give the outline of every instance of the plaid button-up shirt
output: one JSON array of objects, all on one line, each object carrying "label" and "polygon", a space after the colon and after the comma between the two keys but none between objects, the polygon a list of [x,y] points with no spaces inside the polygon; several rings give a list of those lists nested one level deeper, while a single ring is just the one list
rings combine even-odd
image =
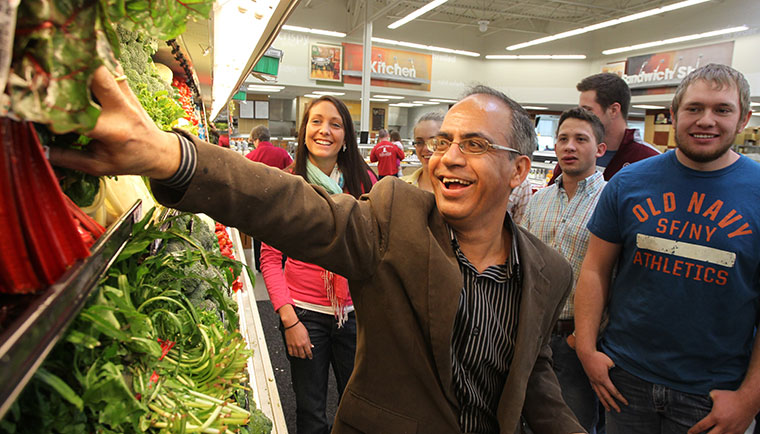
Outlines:
[{"label": "plaid button-up shirt", "polygon": [[[574,196],[569,201],[565,190],[562,186],[562,175],[555,184],[540,190],[534,194],[530,201],[522,225],[545,243],[560,252],[571,263],[576,283],[587,248],[590,233],[586,226],[595,208],[601,193],[606,183],[601,173],[596,172],[587,178],[579,182]],[[574,319],[574,305],[573,301],[575,289],[574,286],[560,315],[560,319]]]}]

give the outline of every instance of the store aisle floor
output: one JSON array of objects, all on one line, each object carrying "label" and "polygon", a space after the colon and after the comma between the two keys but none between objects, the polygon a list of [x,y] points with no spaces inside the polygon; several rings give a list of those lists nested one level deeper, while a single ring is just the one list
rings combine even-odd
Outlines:
[{"label": "store aisle floor", "polygon": [[[291,379],[285,346],[279,328],[279,317],[273,310],[267,295],[263,279],[260,272],[255,272],[256,280],[254,291],[256,295],[257,305],[268,349],[283,410],[289,433],[296,434],[296,415],[295,396],[291,384]],[[328,420],[333,420],[337,407],[337,391],[334,377],[331,372],[329,383],[327,413]]]}]

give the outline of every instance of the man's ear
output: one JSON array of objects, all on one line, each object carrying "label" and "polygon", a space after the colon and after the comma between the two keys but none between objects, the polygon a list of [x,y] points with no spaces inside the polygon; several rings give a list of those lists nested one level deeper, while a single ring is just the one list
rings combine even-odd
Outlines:
[{"label": "man's ear", "polygon": [[530,171],[531,165],[531,161],[529,157],[524,155],[520,155],[515,158],[514,164],[515,169],[509,182],[511,190],[520,185],[526,178]]},{"label": "man's ear", "polygon": [[736,134],[738,134],[742,132],[746,127],[752,115],[752,111],[750,109],[747,114],[745,119],[739,121],[737,125],[737,129]]},{"label": "man's ear", "polygon": [[597,151],[595,155],[597,158],[601,157],[605,154],[607,147],[606,143],[602,142],[598,144],[597,145]]},{"label": "man's ear", "polygon": [[611,119],[615,119],[618,117],[622,116],[621,107],[620,103],[616,102],[614,102],[606,109],[609,113]]}]

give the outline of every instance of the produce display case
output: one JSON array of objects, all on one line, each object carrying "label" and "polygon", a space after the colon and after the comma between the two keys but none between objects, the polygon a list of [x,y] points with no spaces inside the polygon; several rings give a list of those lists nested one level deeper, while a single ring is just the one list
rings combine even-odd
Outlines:
[{"label": "produce display case", "polygon": [[[287,428],[270,358],[254,294],[254,282],[251,282],[247,273],[242,273],[243,283],[243,290],[237,291],[237,297],[240,321],[240,330],[253,354],[249,361],[249,376],[254,399],[258,407],[273,423],[272,434],[287,434]],[[226,228],[233,245],[235,257],[245,264],[245,255],[239,231],[234,228]]]},{"label": "produce display case", "polygon": [[88,297],[112,262],[119,254],[131,235],[132,226],[138,219],[142,204],[138,201],[101,237],[91,250],[91,256],[79,262],[71,268],[55,283],[41,293],[30,295],[0,295],[0,398],[0,420],[10,406],[64,332],[68,325],[83,307]]}]

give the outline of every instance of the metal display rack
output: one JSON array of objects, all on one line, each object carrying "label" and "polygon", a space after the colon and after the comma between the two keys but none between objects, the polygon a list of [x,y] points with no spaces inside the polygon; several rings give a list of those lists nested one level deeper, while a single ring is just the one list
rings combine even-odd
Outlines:
[{"label": "metal display rack", "polygon": [[0,418],[2,418],[53,347],[79,312],[105,272],[122,250],[131,235],[133,226],[142,207],[139,199],[97,242],[92,248],[90,257],[79,261],[64,274],[59,280],[41,293],[32,295],[3,295],[0,299],[0,305],[9,313],[0,325]]}]

